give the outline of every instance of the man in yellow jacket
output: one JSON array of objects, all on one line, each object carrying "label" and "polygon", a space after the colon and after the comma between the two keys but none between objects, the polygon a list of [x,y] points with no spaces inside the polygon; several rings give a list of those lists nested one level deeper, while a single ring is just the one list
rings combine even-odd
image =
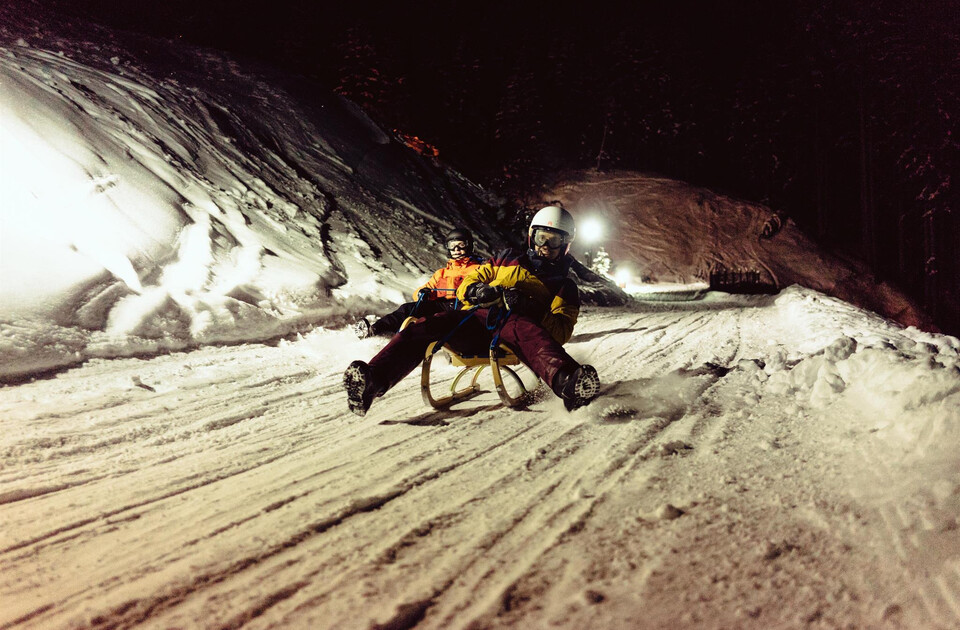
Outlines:
[{"label": "man in yellow jacket", "polygon": [[[596,371],[591,365],[580,365],[561,346],[571,338],[579,313],[580,301],[578,288],[568,274],[572,259],[568,251],[575,234],[575,223],[569,212],[559,206],[547,206],[536,213],[528,230],[528,248],[524,253],[508,248],[472,271],[461,283],[457,294],[466,304],[477,307],[472,313],[443,312],[421,320],[398,333],[369,363],[354,360],[343,374],[350,410],[364,416],[374,398],[382,395],[406,376],[423,360],[426,349],[431,342],[443,339],[453,348],[465,354],[484,354],[495,334],[563,400],[566,408],[572,410],[587,404],[599,394],[600,382]],[[490,331],[486,325],[491,319],[500,322],[498,330]]]},{"label": "man in yellow jacket", "polygon": [[391,336],[397,332],[404,321],[410,316],[425,317],[447,311],[456,310],[460,304],[456,292],[465,277],[481,263],[482,259],[474,253],[474,240],[471,232],[464,228],[455,228],[446,234],[445,243],[449,256],[447,264],[435,272],[430,279],[413,294],[414,301],[402,304],[399,308],[372,323],[365,317],[354,323],[354,331],[361,340],[371,336]]}]

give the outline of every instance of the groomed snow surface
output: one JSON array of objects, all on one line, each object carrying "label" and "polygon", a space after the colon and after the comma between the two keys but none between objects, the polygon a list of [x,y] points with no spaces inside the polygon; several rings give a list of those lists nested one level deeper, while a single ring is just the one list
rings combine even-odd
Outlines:
[{"label": "groomed snow surface", "polygon": [[956,628],[960,622],[960,471],[955,447],[960,426],[960,361],[956,339],[904,330],[833,299],[794,286],[777,297],[710,296],[704,301],[587,310],[568,348],[574,356],[597,367],[605,387],[601,399],[569,415],[550,393],[524,411],[506,410],[490,391],[447,412],[435,412],[421,403],[418,377],[410,376],[359,418],[348,413],[339,379],[350,359],[372,357],[384,340],[356,340],[349,331],[320,330],[270,346],[250,344],[140,359],[96,360],[53,378],[0,390],[3,525],[0,625],[31,628],[144,627],[450,628],[545,627],[578,628]]}]

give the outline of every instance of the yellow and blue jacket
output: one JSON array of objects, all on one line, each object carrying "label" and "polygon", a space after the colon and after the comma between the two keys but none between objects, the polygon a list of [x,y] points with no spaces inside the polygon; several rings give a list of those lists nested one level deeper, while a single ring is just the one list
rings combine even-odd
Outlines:
[{"label": "yellow and blue jacket", "polygon": [[465,298],[467,287],[478,282],[505,288],[516,287],[527,297],[530,307],[525,314],[538,321],[558,343],[565,344],[571,337],[580,311],[580,296],[576,283],[567,276],[573,258],[567,254],[554,261],[546,261],[529,256],[529,252],[520,253],[516,250],[506,249],[471,271],[459,286],[457,296],[461,301],[469,303]]}]

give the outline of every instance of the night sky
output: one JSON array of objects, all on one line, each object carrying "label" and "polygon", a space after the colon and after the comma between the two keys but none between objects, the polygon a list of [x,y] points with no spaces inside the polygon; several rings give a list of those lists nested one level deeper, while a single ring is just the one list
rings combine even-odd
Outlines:
[{"label": "night sky", "polygon": [[214,47],[303,74],[357,102],[383,124],[436,145],[442,158],[480,183],[501,191],[519,208],[539,203],[541,190],[565,168],[635,169],[674,177],[763,204],[793,219],[821,244],[865,261],[880,278],[907,290],[952,334],[960,334],[960,219],[956,177],[960,172],[957,120],[960,109],[960,0],[788,1],[622,3],[586,2],[563,8],[554,3],[437,1],[363,2],[176,0],[154,3],[73,0],[58,2],[63,10],[82,13],[112,26]]}]

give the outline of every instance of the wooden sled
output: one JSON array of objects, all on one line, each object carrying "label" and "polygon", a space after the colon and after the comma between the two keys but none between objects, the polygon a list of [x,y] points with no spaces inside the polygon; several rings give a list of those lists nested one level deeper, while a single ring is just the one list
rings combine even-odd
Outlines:
[{"label": "wooden sled", "polygon": [[[521,365],[520,359],[508,348],[502,344],[490,350],[489,355],[476,355],[472,356],[459,354],[448,346],[443,346],[442,350],[450,357],[451,364],[461,368],[459,372],[450,385],[450,393],[444,396],[434,397],[431,391],[430,372],[436,342],[432,342],[427,348],[421,371],[421,389],[424,402],[437,409],[444,409],[459,401],[472,397],[482,391],[478,384],[479,377],[484,368],[489,366],[497,392],[504,405],[514,408],[523,404],[528,400],[528,391],[520,378],[511,366]],[[514,397],[508,392],[503,379],[504,373],[508,375],[518,387],[521,393]],[[472,372],[470,385],[462,389],[457,389],[459,383]]]},{"label": "wooden sled", "polygon": [[[432,342],[426,349],[421,371],[421,389],[424,402],[436,409],[446,409],[455,403],[472,397],[483,391],[478,384],[478,380],[485,367],[489,367],[496,390],[503,404],[510,407],[518,407],[528,402],[530,393],[512,366],[523,365],[514,352],[503,343],[491,349],[488,355],[463,355],[446,345],[437,350],[437,342]],[[451,383],[449,393],[435,398],[431,389],[430,374],[433,357],[440,351],[446,353],[452,365],[461,368]],[[504,382],[504,373],[516,384],[520,393],[514,397],[508,392]],[[457,389],[462,380],[472,373],[470,384],[462,389]],[[411,317],[404,321],[401,330],[416,319]]]}]

